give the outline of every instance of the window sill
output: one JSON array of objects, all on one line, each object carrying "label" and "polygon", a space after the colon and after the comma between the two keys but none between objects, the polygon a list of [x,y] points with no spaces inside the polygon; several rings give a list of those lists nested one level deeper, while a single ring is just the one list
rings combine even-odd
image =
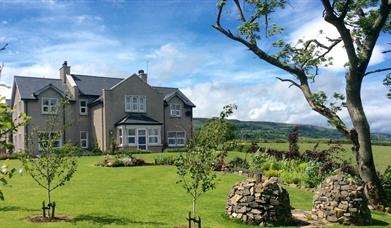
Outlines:
[{"label": "window sill", "polygon": [[148,146],[162,146],[162,144],[153,144],[149,143]]},{"label": "window sill", "polygon": [[140,111],[135,111],[125,110],[126,113],[148,113],[146,111],[138,112]]}]

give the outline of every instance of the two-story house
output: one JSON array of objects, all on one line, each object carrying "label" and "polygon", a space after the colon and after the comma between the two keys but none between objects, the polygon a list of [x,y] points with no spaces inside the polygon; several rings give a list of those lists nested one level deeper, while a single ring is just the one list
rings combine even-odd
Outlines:
[{"label": "two-story house", "polygon": [[112,140],[116,141],[119,147],[132,149],[156,151],[161,151],[166,147],[184,147],[193,136],[192,121],[192,110],[195,106],[178,88],[156,87],[148,84],[147,75],[143,70],[126,78],[119,78],[92,76],[73,74],[65,61],[59,71],[60,79],[43,78],[20,76],[15,76],[12,91],[11,106],[15,111],[12,118],[16,119],[19,112],[24,112],[32,118],[27,125],[19,128],[13,135],[12,139],[15,146],[15,151],[21,151],[26,149],[33,128],[40,129],[45,132],[45,122],[49,116],[56,114],[60,100],[65,97],[69,100],[68,112],[63,121],[69,125],[61,134],[61,139],[55,145],[60,146],[67,142],[86,148],[97,146],[103,150],[109,150],[112,145]]}]

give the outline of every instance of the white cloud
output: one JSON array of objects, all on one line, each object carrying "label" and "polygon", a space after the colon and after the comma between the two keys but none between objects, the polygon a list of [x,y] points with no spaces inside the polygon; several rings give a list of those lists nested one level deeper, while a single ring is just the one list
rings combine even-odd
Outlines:
[{"label": "white cloud", "polygon": [[[299,39],[309,40],[310,39],[316,39],[322,43],[327,45],[331,44],[326,37],[333,39],[339,38],[339,34],[336,28],[332,25],[328,23],[321,17],[317,17],[304,24],[293,32],[288,36],[288,40],[294,44],[296,44]],[[344,64],[348,62],[348,58],[345,50],[341,41],[328,55],[329,57],[333,57],[333,64],[327,68],[333,71],[344,71]],[[369,65],[375,65],[380,63],[384,61],[385,57],[382,52],[384,49],[381,45],[376,45],[373,51],[372,57]],[[322,30],[322,34],[318,33]]]},{"label": "white cloud", "polygon": [[163,81],[170,79],[174,76],[188,75],[190,71],[191,72],[196,69],[201,62],[201,57],[195,53],[188,50],[184,50],[180,45],[175,45],[171,43],[167,43],[161,46],[157,50],[153,50],[151,53],[146,55],[146,58],[150,60],[150,72],[156,77]]},{"label": "white cloud", "polygon": [[[243,86],[237,86],[230,84],[219,82],[202,83],[193,85],[182,89],[183,91],[197,106],[194,112],[194,117],[209,117],[218,115],[224,105],[234,103],[238,105],[238,109],[233,117],[241,120],[270,121],[301,124],[309,124],[330,127],[327,123],[327,119],[310,109],[300,90],[294,87],[288,88],[288,84],[277,81],[266,83],[259,83]],[[385,89],[380,89],[370,82],[364,82],[362,96],[366,113],[371,126],[372,131],[377,132],[391,133],[391,120],[389,117],[389,109],[391,102],[385,96]],[[327,77],[319,78],[318,83],[314,88],[323,90],[330,95],[335,91],[343,93],[343,88],[344,84],[343,79],[332,74]],[[348,126],[351,126],[349,116],[346,110],[338,113]]]}]

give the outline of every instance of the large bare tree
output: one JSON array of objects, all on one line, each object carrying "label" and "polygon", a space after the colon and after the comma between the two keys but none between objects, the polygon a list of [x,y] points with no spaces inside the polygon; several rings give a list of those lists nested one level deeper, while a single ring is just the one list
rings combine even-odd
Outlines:
[{"label": "large bare tree", "polygon": [[[277,78],[280,80],[300,89],[309,105],[312,109],[328,119],[329,123],[336,127],[353,145],[352,150],[356,159],[358,172],[365,185],[365,190],[371,204],[375,206],[387,204],[386,195],[375,169],[373,158],[369,125],[364,110],[360,94],[363,80],[367,76],[372,74],[391,70],[391,66],[373,70],[367,70],[375,46],[382,31],[390,35],[391,23],[390,11],[391,7],[391,0],[320,0],[323,10],[323,16],[324,20],[334,26],[338,32],[338,36],[333,37],[320,31],[316,39],[300,40],[296,44],[289,43],[280,38],[283,28],[276,24],[272,23],[272,14],[282,9],[296,3],[296,7],[301,7],[299,1],[287,3],[287,0],[234,0],[230,1],[222,0],[218,3],[217,19],[213,27],[227,37],[244,45],[261,60],[270,64],[291,74],[293,78]],[[312,81],[321,73],[318,68],[330,66],[334,60],[329,53],[338,46],[343,46],[348,58],[345,75],[345,87],[346,97],[335,92],[330,98],[322,91],[313,91]],[[347,108],[353,127],[349,128],[340,117],[338,113],[343,107]],[[225,8],[229,10],[236,7],[238,25],[232,19],[232,15],[227,16]],[[268,38],[272,44],[272,48],[265,49],[262,41]],[[227,21],[226,25],[222,24]]]}]

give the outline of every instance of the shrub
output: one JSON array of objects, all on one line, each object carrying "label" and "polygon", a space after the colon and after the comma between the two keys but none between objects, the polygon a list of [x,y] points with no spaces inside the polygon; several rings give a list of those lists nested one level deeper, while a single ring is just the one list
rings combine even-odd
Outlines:
[{"label": "shrub", "polygon": [[[237,141],[233,140],[232,141],[228,141],[223,144],[223,150],[228,151],[233,151],[237,150],[238,146],[236,145],[238,145]],[[238,151],[240,151],[239,149]]]},{"label": "shrub", "polygon": [[301,185],[303,184],[305,179],[306,179],[306,175],[305,173],[298,170],[298,167],[294,167],[297,169],[293,170],[285,170],[285,169],[280,171],[280,176],[279,176],[285,183],[292,184]]},{"label": "shrub", "polygon": [[306,171],[305,169],[306,177],[304,181],[304,182],[307,187],[313,188],[319,185],[326,177],[330,175],[330,172],[320,172],[322,165],[320,162],[310,161],[307,166]]},{"label": "shrub", "polygon": [[280,173],[280,172],[279,170],[269,169],[271,170],[268,170],[263,174],[267,177],[279,177]]},{"label": "shrub", "polygon": [[102,155],[103,153],[103,151],[97,146],[99,145],[95,145],[94,147],[90,149],[91,154],[94,155]]},{"label": "shrub", "polygon": [[299,135],[299,130],[298,126],[296,126],[292,129],[291,133],[288,136],[289,149],[289,153],[292,155],[298,155],[299,153],[299,147],[298,143]]},{"label": "shrub", "polygon": [[305,171],[307,169],[308,165],[306,162],[301,162],[303,163],[300,163],[298,167],[300,171]]},{"label": "shrub", "polygon": [[383,183],[387,185],[391,185],[391,166],[388,166],[381,177],[382,177],[382,179]]},{"label": "shrub", "polygon": [[245,160],[240,157],[236,157],[228,163],[233,169],[234,170],[238,170],[247,169],[249,168],[249,164],[248,164],[247,160]]},{"label": "shrub", "polygon": [[256,153],[260,148],[256,142],[252,142],[252,143],[250,147],[247,151],[247,153]]},{"label": "shrub", "polygon": [[22,156],[18,153],[0,153],[0,160],[15,159],[19,159],[20,156]]},{"label": "shrub", "polygon": [[59,149],[60,151],[61,152],[68,155],[75,156],[80,156],[82,154],[83,150],[83,149],[72,144],[66,143],[68,144],[65,144]]},{"label": "shrub", "polygon": [[251,168],[251,169],[255,170],[253,171],[260,169],[262,164],[269,159],[270,159],[266,154],[262,153],[258,153],[260,152],[256,153],[252,156],[251,165],[250,164]]},{"label": "shrub", "polygon": [[154,161],[155,165],[175,165],[176,161],[177,161],[177,157],[171,155],[169,156],[165,156],[161,155],[156,157],[155,156]]},{"label": "shrub", "polygon": [[251,150],[251,144],[245,143],[247,144],[242,144],[240,150],[240,152],[246,153]]},{"label": "shrub", "polygon": [[272,170],[281,170],[281,165],[282,167],[281,163],[276,161],[277,162],[272,162],[270,168]]},{"label": "shrub", "polygon": [[131,156],[125,156],[119,157],[121,156],[117,156],[105,155],[102,160],[97,163],[96,165],[106,167],[126,167],[137,166],[141,166],[146,164],[144,160],[139,158],[135,158]]},{"label": "shrub", "polygon": [[184,147],[180,148],[167,148],[163,150],[163,153],[174,153],[183,152],[187,152],[188,150],[188,148]]}]

